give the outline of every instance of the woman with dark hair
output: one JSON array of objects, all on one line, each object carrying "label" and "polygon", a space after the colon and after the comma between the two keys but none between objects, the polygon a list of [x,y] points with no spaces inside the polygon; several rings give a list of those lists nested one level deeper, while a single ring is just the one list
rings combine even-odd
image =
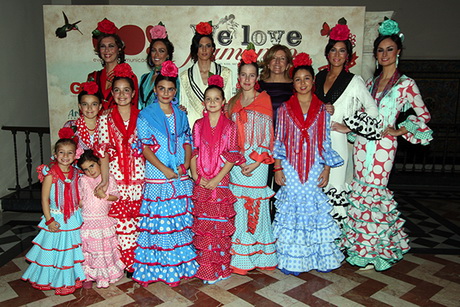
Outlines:
[{"label": "woman with dark hair", "polygon": [[342,124],[344,119],[359,116],[358,120],[365,128],[360,130],[356,129],[360,134],[372,137],[377,129],[377,121],[373,119],[378,113],[375,103],[365,86],[363,78],[348,71],[352,57],[352,36],[344,18],[342,18],[336,26],[331,29],[329,41],[325,48],[325,55],[328,61],[328,68],[319,72],[316,78],[316,95],[323,103],[334,105],[334,111],[331,117],[332,128],[331,135],[332,148],[345,160],[343,165],[331,169],[330,180],[325,190],[333,205],[332,216],[342,229],[348,204],[347,197],[351,180],[352,166],[352,147],[348,144],[347,134],[351,130]]},{"label": "woman with dark hair", "polygon": [[[98,71],[94,71],[88,75],[87,81],[95,81],[99,88],[99,94],[102,99],[102,110],[106,110],[115,106],[114,100],[111,93],[113,77],[113,69],[119,64],[125,62],[124,43],[116,33],[118,29],[113,22],[105,18],[105,19],[98,23],[97,28],[92,33],[97,42],[95,46],[95,53],[100,57],[103,69]],[[135,95],[133,99],[133,104],[137,105],[138,96],[137,77],[135,77]]]},{"label": "woman with dark hair", "polygon": [[[400,216],[393,194],[387,187],[390,174],[393,166],[397,144],[397,137],[401,136],[412,143],[426,145],[432,140],[432,131],[425,125],[430,119],[430,115],[423,101],[418,88],[414,80],[400,73],[397,67],[399,58],[402,48],[402,35],[396,22],[388,18],[379,27],[379,36],[374,43],[374,55],[377,61],[377,66],[382,67],[377,76],[369,80],[366,84],[377,104],[379,115],[383,128],[381,139],[371,140],[358,136],[354,144],[354,178],[351,185],[350,204],[347,213],[348,217],[344,226],[345,235],[344,244],[348,256],[346,260],[351,264],[368,269],[375,268],[378,272],[390,268],[392,264],[400,260],[409,249],[407,234],[403,230],[404,221]],[[414,110],[416,115],[411,115],[396,127],[395,123],[400,112],[404,112],[411,108]],[[351,127],[353,118],[344,122]]]},{"label": "woman with dark hair", "polygon": [[[162,64],[166,61],[173,61],[174,46],[169,39],[165,26],[161,22],[152,28],[149,33],[150,33],[151,40],[146,61],[151,70],[150,72],[141,76],[139,87],[139,109],[141,110],[155,101],[157,97],[154,91],[154,83],[161,70]],[[177,93],[173,103],[177,103],[179,95]],[[179,84],[176,85],[178,92],[179,90]]]},{"label": "woman with dark hair", "polygon": [[291,97],[293,93],[292,79],[290,78],[289,71],[292,65],[292,60],[293,58],[289,48],[283,45],[274,45],[264,54],[262,65],[262,69],[258,83],[260,88],[259,91],[266,91],[270,96],[275,117],[277,108]]},{"label": "woman with dark hair", "polygon": [[181,105],[186,108],[189,121],[191,128],[197,119],[201,118],[204,107],[202,103],[204,100],[204,92],[208,85],[208,78],[212,75],[219,75],[223,77],[224,81],[224,91],[226,97],[232,97],[232,78],[230,69],[214,62],[214,54],[216,46],[212,34],[213,31],[212,26],[209,22],[200,22],[196,27],[196,33],[192,39],[192,43],[190,47],[190,56],[194,64],[189,68],[180,74],[181,91],[180,100]]}]

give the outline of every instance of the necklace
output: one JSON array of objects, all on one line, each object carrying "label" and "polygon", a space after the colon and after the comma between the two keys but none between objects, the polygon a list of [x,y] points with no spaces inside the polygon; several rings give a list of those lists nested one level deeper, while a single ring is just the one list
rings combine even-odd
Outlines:
[{"label": "necklace", "polygon": [[166,130],[167,131],[168,131],[167,135],[168,147],[168,152],[173,155],[175,155],[177,151],[177,130],[174,109],[172,113],[171,112],[172,117],[172,121],[174,121],[174,133],[172,133],[173,137],[173,151],[171,151],[171,146],[170,148],[171,140],[171,136],[170,138],[171,133],[169,133],[170,129],[166,118],[164,118],[164,123]]}]

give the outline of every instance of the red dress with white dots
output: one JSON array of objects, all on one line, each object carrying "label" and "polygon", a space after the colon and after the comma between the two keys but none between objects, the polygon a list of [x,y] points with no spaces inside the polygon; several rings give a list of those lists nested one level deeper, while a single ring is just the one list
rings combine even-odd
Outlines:
[{"label": "red dress with white dots", "polygon": [[117,223],[116,230],[121,249],[122,260],[126,266],[126,270],[132,272],[132,266],[134,259],[134,249],[136,245],[136,240],[138,235],[137,224],[139,220],[139,212],[144,181],[145,161],[144,157],[132,148],[132,144],[136,144],[138,140],[136,126],[138,110],[134,108],[131,109],[131,118],[127,121],[120,121],[118,110],[115,107],[111,113],[100,118],[98,143],[95,145],[95,149],[101,157],[109,153],[110,161],[109,166],[110,172],[115,178],[119,189],[120,197],[117,201],[112,204],[109,215],[117,219]]}]

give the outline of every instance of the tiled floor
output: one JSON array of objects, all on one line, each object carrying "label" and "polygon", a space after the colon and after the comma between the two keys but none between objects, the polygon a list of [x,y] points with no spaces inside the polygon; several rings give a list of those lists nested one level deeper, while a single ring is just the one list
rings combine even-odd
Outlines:
[{"label": "tiled floor", "polygon": [[162,283],[156,283],[143,288],[126,277],[108,289],[80,289],[74,294],[61,297],[54,295],[52,291],[43,292],[34,289],[20,278],[27,265],[23,257],[30,245],[30,241],[36,233],[36,225],[40,214],[21,214],[9,212],[0,213],[0,305],[5,306],[143,306],[252,306],[437,306],[460,306],[460,192],[395,191],[395,195],[403,215],[407,220],[406,226],[411,238],[411,251],[397,264],[389,270],[380,273],[373,271],[359,271],[345,262],[341,268],[329,273],[307,272],[296,277],[284,275],[279,271],[255,271],[245,276],[234,275],[229,279],[213,285],[204,285],[200,280],[194,279],[182,283],[179,287],[171,288]]}]

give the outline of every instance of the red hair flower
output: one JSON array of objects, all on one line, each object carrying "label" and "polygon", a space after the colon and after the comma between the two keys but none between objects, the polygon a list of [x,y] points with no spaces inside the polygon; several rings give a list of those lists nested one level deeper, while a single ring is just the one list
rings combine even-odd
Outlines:
[{"label": "red hair flower", "polygon": [[208,86],[214,85],[219,87],[222,88],[224,87],[224,79],[219,75],[213,75],[208,78]]},{"label": "red hair flower", "polygon": [[158,39],[165,39],[167,36],[167,32],[165,26],[161,25],[155,25],[157,26],[153,26],[150,30],[151,39],[153,40]]},{"label": "red hair flower", "polygon": [[73,129],[69,127],[64,127],[59,130],[58,135],[60,139],[72,139],[75,135],[75,133]]},{"label": "red hair flower", "polygon": [[343,41],[348,40],[350,35],[350,31],[349,27],[345,24],[336,24],[336,26],[332,28],[330,34],[330,38],[337,41]]},{"label": "red hair flower", "polygon": [[160,73],[162,76],[171,77],[177,77],[178,75],[178,69],[176,65],[173,62],[168,60],[168,61],[163,62]]},{"label": "red hair flower", "polygon": [[82,91],[86,92],[90,95],[93,95],[98,92],[99,88],[96,82],[92,81],[88,81],[90,82],[84,82],[81,87],[82,87]]},{"label": "red hair flower", "polygon": [[254,63],[257,62],[257,57],[258,57],[254,49],[248,49],[250,50],[245,50],[242,54],[242,61],[246,64]]},{"label": "red hair flower", "polygon": [[209,23],[211,22],[201,22],[195,26],[197,27],[195,28],[197,33],[203,35],[210,35],[212,32],[212,25]]},{"label": "red hair flower", "polygon": [[98,23],[96,30],[100,32],[100,33],[109,34],[115,34],[118,30],[114,23],[106,18],[103,19],[103,20]]},{"label": "red hair flower", "polygon": [[113,70],[113,75],[116,77],[126,77],[132,79],[133,79],[134,74],[130,65],[126,63],[122,63],[115,66],[115,67]]},{"label": "red hair flower", "polygon": [[294,67],[303,66],[311,66],[312,64],[312,60],[310,56],[306,53],[302,52],[302,53],[297,54],[295,58],[293,60],[293,65]]}]

